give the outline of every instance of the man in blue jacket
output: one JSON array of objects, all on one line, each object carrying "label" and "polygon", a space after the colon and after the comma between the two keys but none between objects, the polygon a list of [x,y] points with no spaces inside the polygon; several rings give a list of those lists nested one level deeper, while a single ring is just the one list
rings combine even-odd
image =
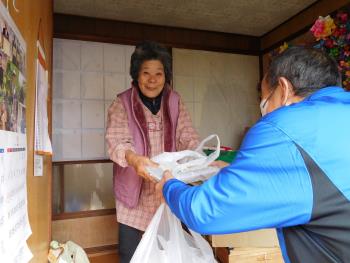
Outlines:
[{"label": "man in blue jacket", "polygon": [[273,60],[262,82],[262,96],[261,109],[263,117],[249,130],[239,150],[234,162],[220,170],[218,174],[199,186],[191,187],[173,178],[170,173],[166,173],[158,187],[163,190],[164,197],[171,209],[189,228],[204,234],[225,234],[265,228],[276,228],[285,262],[323,263],[328,262],[350,262],[350,93],[341,88],[341,81],[336,62],[323,52],[309,48],[295,47],[287,50]]}]

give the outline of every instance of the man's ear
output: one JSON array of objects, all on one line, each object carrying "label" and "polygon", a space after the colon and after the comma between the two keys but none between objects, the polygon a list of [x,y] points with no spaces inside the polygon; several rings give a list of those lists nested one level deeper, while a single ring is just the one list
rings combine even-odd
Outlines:
[{"label": "man's ear", "polygon": [[288,98],[291,98],[289,97],[293,96],[293,88],[289,80],[284,77],[280,77],[278,81],[278,84],[281,88],[281,94],[280,92],[281,100],[281,104],[282,106],[286,105]]}]

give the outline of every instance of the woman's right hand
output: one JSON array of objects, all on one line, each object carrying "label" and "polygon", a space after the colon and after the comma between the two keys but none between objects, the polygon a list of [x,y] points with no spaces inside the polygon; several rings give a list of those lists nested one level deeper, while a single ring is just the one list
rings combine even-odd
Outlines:
[{"label": "woman's right hand", "polygon": [[125,154],[126,161],[127,161],[129,165],[133,167],[138,175],[145,179],[150,181],[157,182],[149,173],[146,169],[146,167],[158,167],[158,164],[154,162],[147,157],[145,156],[139,155],[130,150],[127,150]]}]

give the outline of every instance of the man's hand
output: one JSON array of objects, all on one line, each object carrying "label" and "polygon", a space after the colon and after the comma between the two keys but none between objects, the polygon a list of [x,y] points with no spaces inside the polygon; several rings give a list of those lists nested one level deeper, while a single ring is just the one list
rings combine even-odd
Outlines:
[{"label": "man's hand", "polygon": [[169,180],[174,178],[172,174],[168,171],[169,170],[165,171],[162,178],[156,185],[156,190],[157,196],[159,196],[161,198],[162,202],[165,202],[163,195],[163,187],[165,183]]},{"label": "man's hand", "polygon": [[158,164],[152,161],[147,157],[140,155],[137,154],[129,150],[127,150],[125,154],[126,162],[127,160],[128,164],[134,168],[137,174],[147,180],[155,182],[157,181],[152,177],[151,177],[149,173],[146,169],[146,167],[158,167]]},{"label": "man's hand", "polygon": [[225,167],[229,166],[229,163],[219,160],[220,161],[215,161],[210,164],[210,166],[217,167],[221,169]]}]

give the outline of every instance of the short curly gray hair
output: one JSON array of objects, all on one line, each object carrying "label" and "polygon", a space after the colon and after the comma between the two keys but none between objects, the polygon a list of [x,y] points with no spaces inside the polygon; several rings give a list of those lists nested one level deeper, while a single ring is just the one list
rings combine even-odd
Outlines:
[{"label": "short curly gray hair", "polygon": [[138,44],[135,49],[131,57],[130,71],[130,75],[133,80],[133,82],[137,84],[140,69],[143,62],[150,60],[159,60],[163,64],[165,76],[165,81],[170,84],[172,79],[172,58],[170,54],[166,48],[160,44],[152,41],[145,41]]}]

